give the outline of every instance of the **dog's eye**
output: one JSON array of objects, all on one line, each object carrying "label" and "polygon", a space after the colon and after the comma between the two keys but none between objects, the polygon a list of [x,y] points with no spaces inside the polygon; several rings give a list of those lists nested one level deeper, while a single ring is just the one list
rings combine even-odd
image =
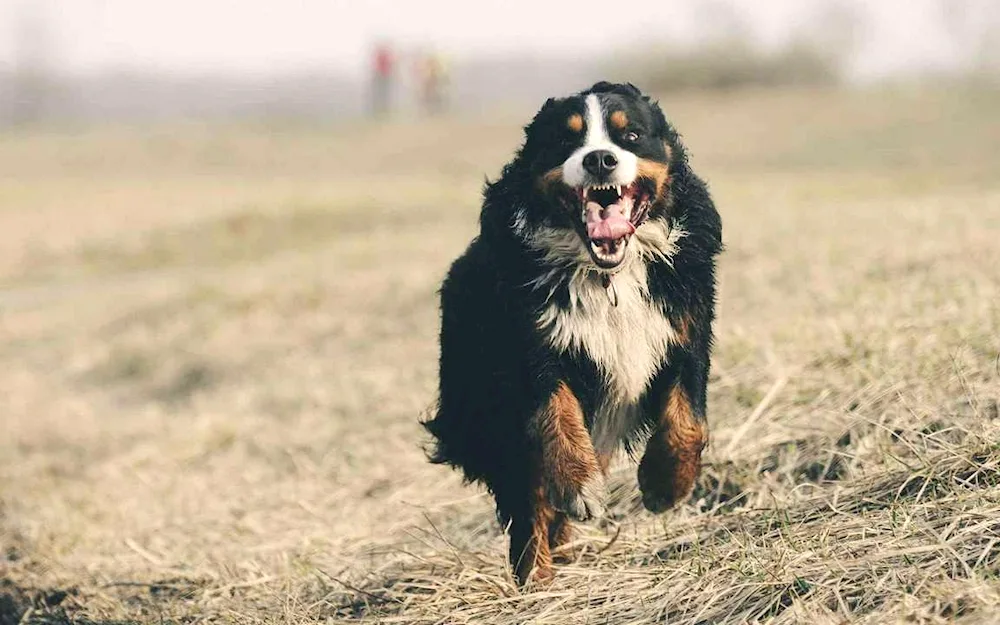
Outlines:
[{"label": "dog's eye", "polygon": [[629,143],[635,143],[639,141],[640,137],[639,133],[634,131],[630,131],[624,134],[624,140]]}]

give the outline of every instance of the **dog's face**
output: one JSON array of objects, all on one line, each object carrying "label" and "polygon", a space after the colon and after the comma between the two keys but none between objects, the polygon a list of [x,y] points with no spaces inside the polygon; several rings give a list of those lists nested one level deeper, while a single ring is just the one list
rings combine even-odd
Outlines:
[{"label": "dog's face", "polygon": [[[630,240],[652,215],[665,210],[669,181],[670,141],[673,136],[658,106],[630,85],[600,83],[590,90],[569,98],[549,100],[526,130],[526,141],[521,156],[526,159],[537,197],[531,212],[525,219],[532,226],[563,235],[574,230],[578,238],[571,240],[581,261],[589,260],[602,270],[614,270],[628,258]],[[550,241],[568,253],[566,236],[548,236]]]}]

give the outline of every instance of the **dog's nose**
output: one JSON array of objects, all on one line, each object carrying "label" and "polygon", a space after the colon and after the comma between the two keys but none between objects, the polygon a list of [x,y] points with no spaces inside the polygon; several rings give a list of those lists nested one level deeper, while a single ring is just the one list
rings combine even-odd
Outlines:
[{"label": "dog's nose", "polygon": [[595,176],[600,177],[610,173],[617,167],[618,160],[614,153],[608,150],[599,149],[590,152],[584,156],[583,162],[583,166],[586,171]]}]

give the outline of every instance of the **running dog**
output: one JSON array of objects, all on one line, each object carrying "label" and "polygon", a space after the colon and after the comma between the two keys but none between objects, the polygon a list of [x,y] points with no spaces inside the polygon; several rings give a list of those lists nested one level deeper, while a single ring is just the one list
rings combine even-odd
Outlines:
[{"label": "running dog", "polygon": [[495,182],[486,184],[478,236],[452,266],[441,288],[440,383],[436,415],[424,424],[436,440],[430,460],[460,468],[468,481],[483,483],[495,497],[499,521],[510,529],[510,562],[520,585],[552,577],[552,552],[570,539],[569,519],[586,520],[603,515],[604,476],[611,456],[622,447],[636,458],[644,447],[637,474],[645,508],[660,513],[690,496],[707,442],[706,397],[716,293],[715,258],[721,250],[721,222],[705,183],[690,168],[686,149],[657,104],[631,84],[599,83],[571,97],[549,99],[525,129],[525,142]]}]

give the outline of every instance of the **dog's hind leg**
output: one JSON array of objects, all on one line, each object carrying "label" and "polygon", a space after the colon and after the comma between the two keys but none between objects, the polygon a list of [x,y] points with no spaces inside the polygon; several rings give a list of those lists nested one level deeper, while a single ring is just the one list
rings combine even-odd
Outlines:
[{"label": "dog's hind leg", "polygon": [[553,557],[553,561],[557,563],[566,563],[572,561],[574,555],[567,546],[573,538],[574,533],[572,525],[566,514],[561,512],[556,512],[554,517],[549,527],[549,546]]},{"label": "dog's hind leg", "polygon": [[529,503],[511,517],[510,536],[510,550],[509,555],[515,576],[520,586],[526,586],[529,582],[540,583],[548,582],[553,576],[550,546],[550,528],[557,514],[549,503],[541,486],[532,489]]},{"label": "dog's hind leg", "polygon": [[598,458],[585,423],[582,409],[577,398],[565,383],[560,383],[536,418],[537,434],[540,442],[542,479],[549,501],[556,510],[578,520],[586,520],[603,515],[604,477],[602,463]]}]

